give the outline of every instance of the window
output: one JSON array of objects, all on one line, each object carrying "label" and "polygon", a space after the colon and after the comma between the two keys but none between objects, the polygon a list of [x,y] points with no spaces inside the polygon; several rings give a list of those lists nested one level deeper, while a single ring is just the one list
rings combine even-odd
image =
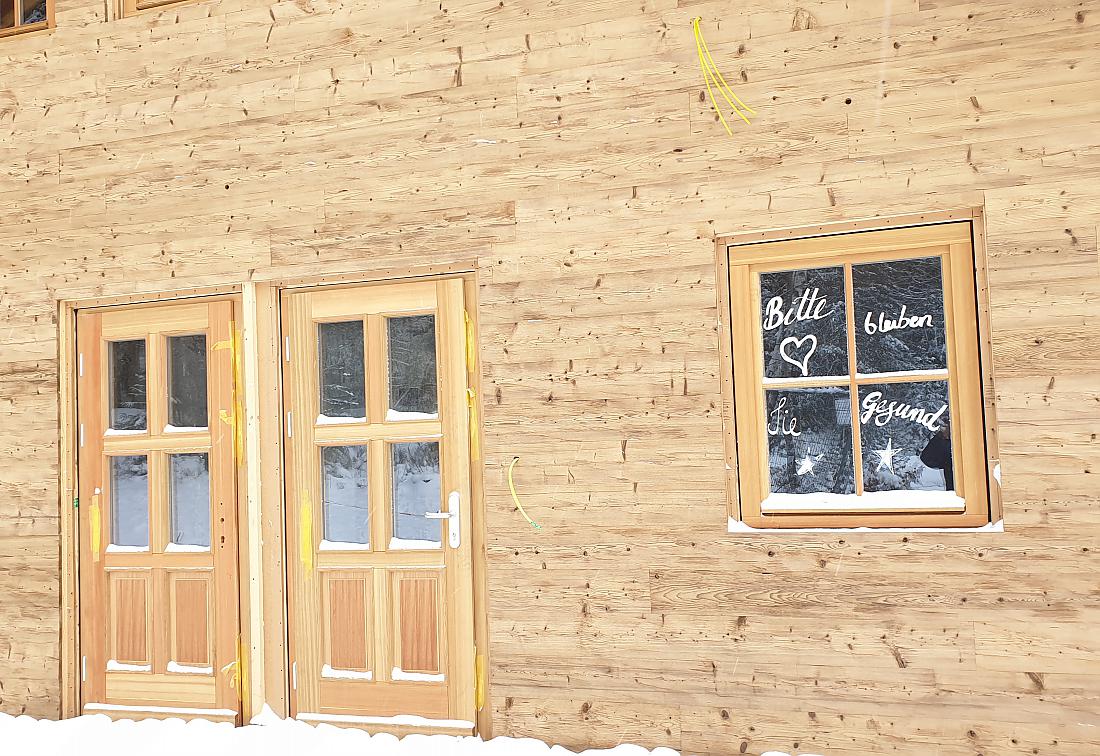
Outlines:
[{"label": "window", "polygon": [[53,0],[0,0],[0,37],[49,28],[53,25]]},{"label": "window", "polygon": [[752,527],[976,527],[990,522],[990,504],[974,255],[969,221],[726,246],[729,288],[735,471],[740,520]]}]

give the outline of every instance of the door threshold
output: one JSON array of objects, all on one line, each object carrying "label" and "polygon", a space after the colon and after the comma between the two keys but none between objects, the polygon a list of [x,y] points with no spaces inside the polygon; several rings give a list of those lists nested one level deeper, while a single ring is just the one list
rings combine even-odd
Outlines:
[{"label": "door threshold", "polygon": [[474,722],[463,720],[432,719],[414,715],[399,715],[386,717],[303,712],[294,717],[302,722],[343,725],[365,729],[371,732],[386,732],[400,736],[408,734],[439,734],[472,736],[476,727]]},{"label": "door threshold", "polygon": [[83,706],[82,713],[87,715],[96,714],[104,714],[116,720],[123,719],[159,719],[178,718],[187,720],[194,719],[201,719],[217,722],[235,723],[238,714],[235,710],[144,705],[131,705],[96,703],[88,703]]}]

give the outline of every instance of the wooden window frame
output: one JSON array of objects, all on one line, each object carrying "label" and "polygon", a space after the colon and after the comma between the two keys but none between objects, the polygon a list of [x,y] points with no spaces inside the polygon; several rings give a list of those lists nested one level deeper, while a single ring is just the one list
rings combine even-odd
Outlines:
[{"label": "wooden window frame", "polygon": [[55,0],[46,0],[46,19],[42,21],[26,24],[21,21],[24,13],[23,8],[24,3],[32,2],[29,0],[14,0],[15,8],[15,25],[12,27],[0,29],[0,38],[8,37],[48,30],[55,27]]},{"label": "wooden window frame", "polygon": [[[716,239],[723,433],[726,461],[727,512],[731,531],[856,528],[925,529],[978,529],[1002,522],[991,351],[989,341],[989,314],[983,214],[981,209],[929,213],[724,236]],[[749,275],[736,286],[730,280],[757,264],[789,269],[860,260],[860,253],[830,255],[823,263],[819,253],[837,237],[865,232],[891,232],[952,224],[968,224],[973,264],[944,270],[944,287],[949,306],[947,319],[952,415],[966,411],[969,443],[955,443],[959,489],[966,492],[967,506],[964,512],[906,511],[760,512],[761,485],[767,486],[766,460],[751,452],[762,446],[762,385],[758,385],[761,356],[759,345],[752,343],[752,354],[736,353],[740,363],[734,361],[736,343],[745,344],[746,329],[757,334],[759,290],[751,297],[737,296],[758,286],[755,275]],[[957,362],[956,334],[973,334],[975,329],[955,317],[961,303],[976,325],[976,347],[964,355],[965,364]],[[980,402],[960,403],[960,371],[965,371],[972,390],[980,394]],[[960,288],[959,280],[974,292],[973,303],[952,300],[950,288]],[[876,381],[852,375],[843,383],[844,387]],[[953,235],[943,228],[929,232],[947,238]],[[952,249],[951,258],[957,260],[961,252]],[[890,259],[889,253],[881,252],[878,259]],[[847,298],[852,299],[849,280]]]}]

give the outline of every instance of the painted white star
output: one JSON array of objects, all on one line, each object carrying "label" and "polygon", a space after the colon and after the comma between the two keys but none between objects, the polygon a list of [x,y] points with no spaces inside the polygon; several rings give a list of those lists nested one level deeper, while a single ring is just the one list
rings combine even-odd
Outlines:
[{"label": "painted white star", "polygon": [[879,466],[875,469],[881,469],[884,465],[893,473],[893,458],[902,451],[892,447],[892,439],[888,438],[888,442],[885,449],[874,450],[880,457]]},{"label": "painted white star", "polygon": [[808,455],[807,455],[799,461],[799,466],[796,472],[800,476],[808,473],[810,474],[814,473],[815,460]]}]

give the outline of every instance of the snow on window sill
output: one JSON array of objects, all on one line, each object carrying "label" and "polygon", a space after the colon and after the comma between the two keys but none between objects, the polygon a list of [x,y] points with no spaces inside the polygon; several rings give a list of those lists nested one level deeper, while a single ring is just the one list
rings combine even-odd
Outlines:
[{"label": "snow on window sill", "polygon": [[165,545],[165,553],[190,553],[209,552],[211,547],[197,544],[180,544],[171,542]]},{"label": "snow on window sill", "polygon": [[164,433],[203,433],[208,431],[208,426],[176,426],[168,424],[164,428]]},{"label": "snow on window sill", "polygon": [[175,661],[169,661],[167,665],[167,672],[170,673],[200,675],[209,675],[213,674],[213,670],[211,666],[198,666],[182,664]]},{"label": "snow on window sill", "polygon": [[842,527],[772,528],[759,528],[753,527],[733,517],[728,517],[727,532],[736,534],[814,533],[952,533],[1005,533],[1003,520],[976,527],[939,528],[935,527],[904,527],[892,528],[870,527]]},{"label": "snow on window sill", "polygon": [[388,548],[391,550],[437,550],[441,548],[441,542],[435,541],[408,539],[404,539],[392,537]]},{"label": "snow on window sill", "polygon": [[114,544],[107,544],[106,553],[148,553],[149,549],[148,546],[138,546]]},{"label": "snow on window sill", "polygon": [[316,421],[316,425],[340,425],[347,424],[366,423],[367,417],[336,417],[319,414]]},{"label": "snow on window sill", "polygon": [[825,492],[805,493],[771,493],[761,504],[761,511],[766,513],[777,512],[802,512],[863,510],[870,511],[895,510],[945,510],[964,511],[966,502],[953,491],[897,490],[889,491],[866,492],[862,495]]},{"label": "snow on window sill", "polygon": [[318,547],[318,551],[370,551],[369,543],[362,543],[322,540]]},{"label": "snow on window sill", "polygon": [[151,672],[152,668],[151,664],[133,664],[120,662],[116,660],[112,659],[107,661],[106,668],[108,672]]},{"label": "snow on window sill", "polygon": [[386,422],[392,422],[422,420],[434,420],[438,419],[438,413],[407,412],[389,409],[386,416]]}]

